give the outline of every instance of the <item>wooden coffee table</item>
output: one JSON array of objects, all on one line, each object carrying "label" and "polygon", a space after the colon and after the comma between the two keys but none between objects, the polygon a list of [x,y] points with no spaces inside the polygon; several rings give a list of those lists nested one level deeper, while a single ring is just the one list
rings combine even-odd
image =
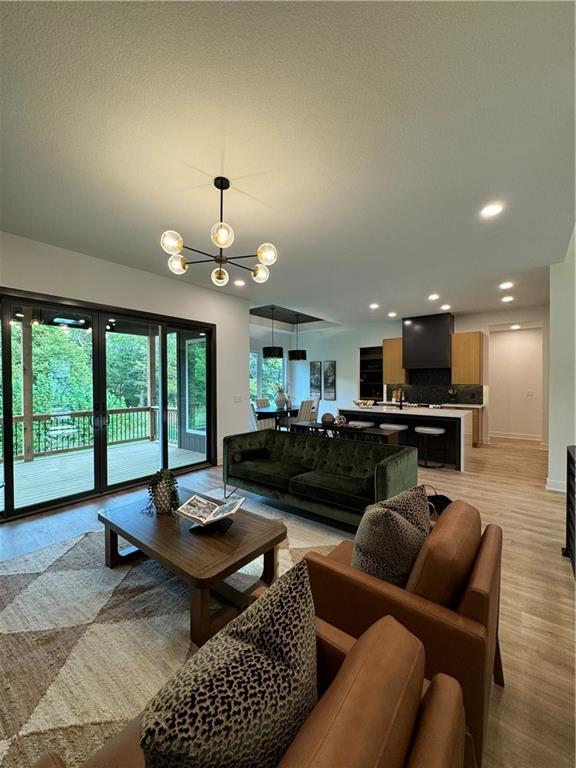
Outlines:
[{"label": "wooden coffee table", "polygon": [[[140,500],[100,513],[97,518],[105,525],[105,562],[110,569],[132,560],[143,553],[187,583],[190,588],[190,633],[192,641],[198,645],[202,644],[250,603],[250,593],[262,583],[269,585],[277,575],[277,545],[286,538],[286,528],[281,521],[268,519],[241,509],[235,513],[231,527],[224,533],[205,529],[200,533],[190,532],[190,523],[180,516],[160,515],[143,511],[144,503]],[[261,555],[265,556],[261,579],[246,592],[240,592],[222,581]],[[209,605],[211,591],[224,606],[210,615]],[[119,551],[118,544],[119,535],[134,545]],[[192,489],[180,488],[180,498],[184,500],[195,494]]]}]

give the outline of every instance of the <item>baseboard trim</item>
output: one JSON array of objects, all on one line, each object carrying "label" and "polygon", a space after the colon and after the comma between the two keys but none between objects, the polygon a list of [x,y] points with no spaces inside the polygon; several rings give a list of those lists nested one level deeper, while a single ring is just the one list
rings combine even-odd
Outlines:
[{"label": "baseboard trim", "polygon": [[566,481],[562,481],[552,480],[548,478],[546,484],[546,489],[551,491],[556,492],[566,493]]},{"label": "baseboard trim", "polygon": [[510,433],[498,432],[490,431],[490,437],[501,438],[515,439],[541,442],[541,435],[532,435],[520,433]]}]

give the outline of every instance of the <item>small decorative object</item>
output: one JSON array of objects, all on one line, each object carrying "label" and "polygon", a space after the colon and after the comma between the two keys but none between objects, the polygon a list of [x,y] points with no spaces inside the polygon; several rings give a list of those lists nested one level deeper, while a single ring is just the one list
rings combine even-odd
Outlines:
[{"label": "small decorative object", "polygon": [[328,412],[322,415],[321,422],[324,426],[328,426],[333,424],[335,420],[335,419],[334,415]]},{"label": "small decorative object", "polygon": [[347,422],[346,417],[342,415],[339,415],[335,418],[334,423],[335,425],[342,426],[346,424]]},{"label": "small decorative object", "polygon": [[275,397],[275,402],[278,409],[284,409],[288,403],[288,399],[285,392],[283,387],[277,385],[277,393]]},{"label": "small decorative object", "polygon": [[153,506],[158,514],[173,514],[180,505],[177,480],[172,472],[167,469],[162,469],[155,473],[151,478],[148,484],[148,490],[150,498],[147,508],[150,512]]},{"label": "small decorative object", "polygon": [[323,378],[323,385],[324,391],[323,400],[336,400],[336,361],[324,361]]},{"label": "small decorative object", "polygon": [[448,389],[448,398],[450,402],[454,402],[456,399],[457,392],[455,388],[451,385]]},{"label": "small decorative object", "polygon": [[310,363],[310,399],[321,398],[322,394],[321,390],[322,376],[322,361],[315,361]]},{"label": "small decorative object", "polygon": [[375,401],[371,400],[355,400],[353,401],[356,406],[360,408],[369,408],[373,407]]}]

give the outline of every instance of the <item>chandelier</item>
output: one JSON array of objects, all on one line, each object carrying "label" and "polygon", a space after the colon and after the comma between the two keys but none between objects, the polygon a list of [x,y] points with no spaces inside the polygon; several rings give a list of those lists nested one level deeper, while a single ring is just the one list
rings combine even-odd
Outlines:
[{"label": "chandelier", "polygon": [[[230,247],[234,241],[235,235],[232,226],[224,221],[224,206],[223,201],[224,193],[230,186],[230,180],[224,177],[220,176],[214,178],[214,185],[220,192],[220,212],[219,221],[213,225],[210,231],[211,242],[219,249],[217,255],[185,245],[182,237],[178,232],[171,230],[165,231],[162,235],[160,242],[162,248],[168,255],[168,267],[174,274],[183,275],[188,269],[189,265],[210,262],[216,265],[211,274],[211,281],[218,287],[224,287],[229,281],[229,274],[224,265],[232,266],[249,271],[254,282],[263,283],[267,281],[269,276],[269,267],[277,261],[277,249],[272,243],[266,242],[259,246],[256,253],[242,256],[224,256],[224,249]],[[184,249],[208,257],[203,259],[188,261],[182,253]],[[256,258],[258,263],[251,267],[236,263],[240,259]]]}]

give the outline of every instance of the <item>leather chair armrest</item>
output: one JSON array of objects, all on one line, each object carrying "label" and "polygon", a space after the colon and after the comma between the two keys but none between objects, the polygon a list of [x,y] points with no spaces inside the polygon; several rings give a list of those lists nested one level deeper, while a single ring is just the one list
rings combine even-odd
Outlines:
[{"label": "leather chair armrest", "polygon": [[464,764],[465,738],[465,718],[461,686],[453,678],[440,674],[435,676],[428,687],[421,704],[415,736],[406,768],[461,768]]},{"label": "leather chair armrest", "polygon": [[316,626],[318,682],[319,695],[323,694],[330,686],[337,674],[345,658],[356,642],[355,638],[334,627],[321,619],[316,618]]},{"label": "leather chair armrest", "polygon": [[65,764],[58,754],[54,753],[49,753],[44,756],[36,763],[34,764],[33,768],[66,768]]},{"label": "leather chair armrest", "polygon": [[485,687],[487,630],[481,623],[371,576],[350,566],[310,552],[306,557],[316,612],[316,616],[357,639],[367,628],[386,615],[391,615],[424,643],[426,655],[426,677],[431,678],[439,672],[455,678],[463,688],[467,722],[470,727],[479,755],[482,749],[489,692]]}]

